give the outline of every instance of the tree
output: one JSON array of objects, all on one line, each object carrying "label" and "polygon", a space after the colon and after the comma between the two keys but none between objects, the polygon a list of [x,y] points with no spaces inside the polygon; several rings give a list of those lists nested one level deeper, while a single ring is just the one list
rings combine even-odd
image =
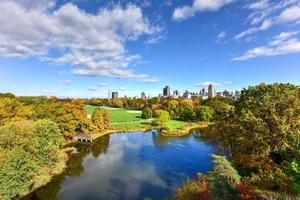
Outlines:
[{"label": "tree", "polygon": [[4,97],[6,98],[0,98],[0,125],[2,125],[6,124],[10,122],[23,120],[26,119],[31,119],[35,118],[36,114],[32,108],[31,106],[27,106],[19,102],[17,99],[13,98],[8,98]]},{"label": "tree", "polygon": [[170,119],[169,113],[167,111],[163,110],[156,110],[155,109],[154,114],[153,116],[155,117],[154,124],[161,126],[165,126],[165,125]]},{"label": "tree", "polygon": [[185,121],[193,121],[195,118],[195,112],[193,104],[193,101],[191,100],[182,100],[181,102],[180,100],[179,107],[179,119]]},{"label": "tree", "polygon": [[93,113],[92,116],[92,121],[96,127],[97,127],[98,131],[102,132],[103,131],[106,129],[105,122],[105,110],[104,110],[100,108],[96,108]]},{"label": "tree", "polygon": [[240,199],[238,194],[238,190],[236,188],[240,183],[240,177],[237,171],[233,168],[231,164],[225,157],[216,155],[213,155],[214,163],[215,164],[213,170],[208,173],[208,177],[210,184],[210,188],[214,197],[214,199]]},{"label": "tree", "polygon": [[141,118],[142,117],[144,119],[150,119],[152,117],[152,113],[151,109],[150,109],[147,107],[145,107],[142,112]]},{"label": "tree", "polygon": [[165,108],[163,109],[169,112],[171,118],[178,118],[179,112],[179,106],[178,108],[179,102],[177,100],[171,99],[172,100],[168,100],[164,103],[163,107]]},{"label": "tree", "polygon": [[196,107],[195,111],[196,115],[196,119],[202,121],[207,121],[207,122],[211,120],[212,119],[214,114],[214,110],[211,107],[207,106],[200,106]]}]

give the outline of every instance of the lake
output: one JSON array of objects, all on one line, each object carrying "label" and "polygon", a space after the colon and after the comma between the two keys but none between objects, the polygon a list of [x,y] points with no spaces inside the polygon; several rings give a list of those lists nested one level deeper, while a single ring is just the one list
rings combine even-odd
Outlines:
[{"label": "lake", "polygon": [[50,183],[24,198],[24,200],[111,200],[119,199],[124,200],[135,200],[147,198],[154,200],[158,200],[172,195],[181,184],[188,178],[194,178],[198,172],[205,173],[214,166],[210,155],[215,152],[216,146],[191,135],[186,137],[173,138],[160,136],[157,132],[144,132],[117,133],[104,136],[98,139],[91,144],[74,144],[78,152],[73,154],[67,164],[67,168],[63,174],[54,178]]}]

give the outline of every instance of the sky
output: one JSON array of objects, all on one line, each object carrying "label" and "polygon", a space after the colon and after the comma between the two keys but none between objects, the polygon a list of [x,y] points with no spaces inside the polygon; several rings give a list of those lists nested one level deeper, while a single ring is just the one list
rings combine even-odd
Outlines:
[{"label": "sky", "polygon": [[287,82],[300,85],[300,0],[166,0],[162,1],[140,0],[17,0],[0,0],[0,92],[10,92],[20,95],[40,95],[64,97],[106,97],[109,91],[118,91],[121,96],[140,96],[141,92],[155,96],[162,92],[162,88],[167,85],[182,92],[186,90],[197,92],[205,85],[212,83],[216,86],[218,91],[229,90],[233,91],[261,83]]}]

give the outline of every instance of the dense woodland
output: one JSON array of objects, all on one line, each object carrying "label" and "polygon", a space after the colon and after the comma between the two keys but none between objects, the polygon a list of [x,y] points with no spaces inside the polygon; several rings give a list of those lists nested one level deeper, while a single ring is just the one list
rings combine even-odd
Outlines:
[{"label": "dense woodland", "polygon": [[23,195],[48,182],[53,174],[60,173],[65,166],[67,156],[63,149],[64,144],[78,134],[84,133],[88,134],[102,132],[109,129],[109,117],[107,112],[101,108],[97,108],[91,117],[87,117],[85,105],[106,106],[130,109],[142,110],[142,117],[146,119],[154,117],[154,124],[164,126],[164,123],[170,119],[198,122],[202,121],[211,122],[209,126],[201,130],[203,138],[218,141],[226,157],[214,155],[215,167],[208,175],[199,174],[197,179],[188,181],[176,192],[174,199],[225,199],[266,199],[290,197],[296,198],[300,193],[300,87],[289,84],[261,84],[243,90],[240,99],[236,100],[220,97],[203,100],[199,98],[193,99],[166,99],[160,98],[142,99],[130,98],[108,99],[58,99],[54,97],[16,97],[11,94],[0,94],[0,199],[9,199]]},{"label": "dense woodland", "polygon": [[216,120],[214,124],[201,131],[204,138],[216,140],[221,143],[221,147],[227,152],[227,157],[230,161],[229,163],[224,157],[214,156],[215,168],[207,175],[199,175],[197,179],[192,181],[188,181],[183,187],[178,190],[175,199],[262,199],[299,199],[300,189],[300,87],[288,84],[271,84],[273,85],[260,84],[259,86],[243,89],[241,98],[233,104],[233,108],[231,112]]},{"label": "dense woodland", "polygon": [[50,181],[53,175],[61,173],[65,167],[68,157],[64,150],[64,144],[68,143],[75,135],[84,133],[89,134],[107,130],[109,127],[109,118],[107,113],[101,109],[96,109],[92,117],[88,119],[84,100],[68,99],[63,100],[53,97],[49,98],[45,97],[16,97],[11,94],[1,94],[0,97],[0,199],[4,200],[22,196],[43,185]]}]

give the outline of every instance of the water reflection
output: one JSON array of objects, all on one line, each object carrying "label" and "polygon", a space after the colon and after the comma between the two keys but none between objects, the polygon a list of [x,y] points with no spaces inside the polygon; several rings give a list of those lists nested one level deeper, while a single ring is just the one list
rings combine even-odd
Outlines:
[{"label": "water reflection", "polygon": [[175,138],[163,137],[154,132],[145,133],[138,132],[134,133],[120,133],[102,137],[91,144],[75,144],[78,153],[72,155],[66,170],[62,175],[58,176],[50,183],[24,199],[29,200],[56,200],[103,199],[107,200],[112,199],[132,200],[137,199],[143,199],[147,197],[154,199],[161,199],[172,194],[179,185],[188,177],[194,177],[197,172],[207,172],[212,166],[210,155],[215,149],[213,145],[207,144],[200,140],[196,140],[191,136],[187,137]]}]

